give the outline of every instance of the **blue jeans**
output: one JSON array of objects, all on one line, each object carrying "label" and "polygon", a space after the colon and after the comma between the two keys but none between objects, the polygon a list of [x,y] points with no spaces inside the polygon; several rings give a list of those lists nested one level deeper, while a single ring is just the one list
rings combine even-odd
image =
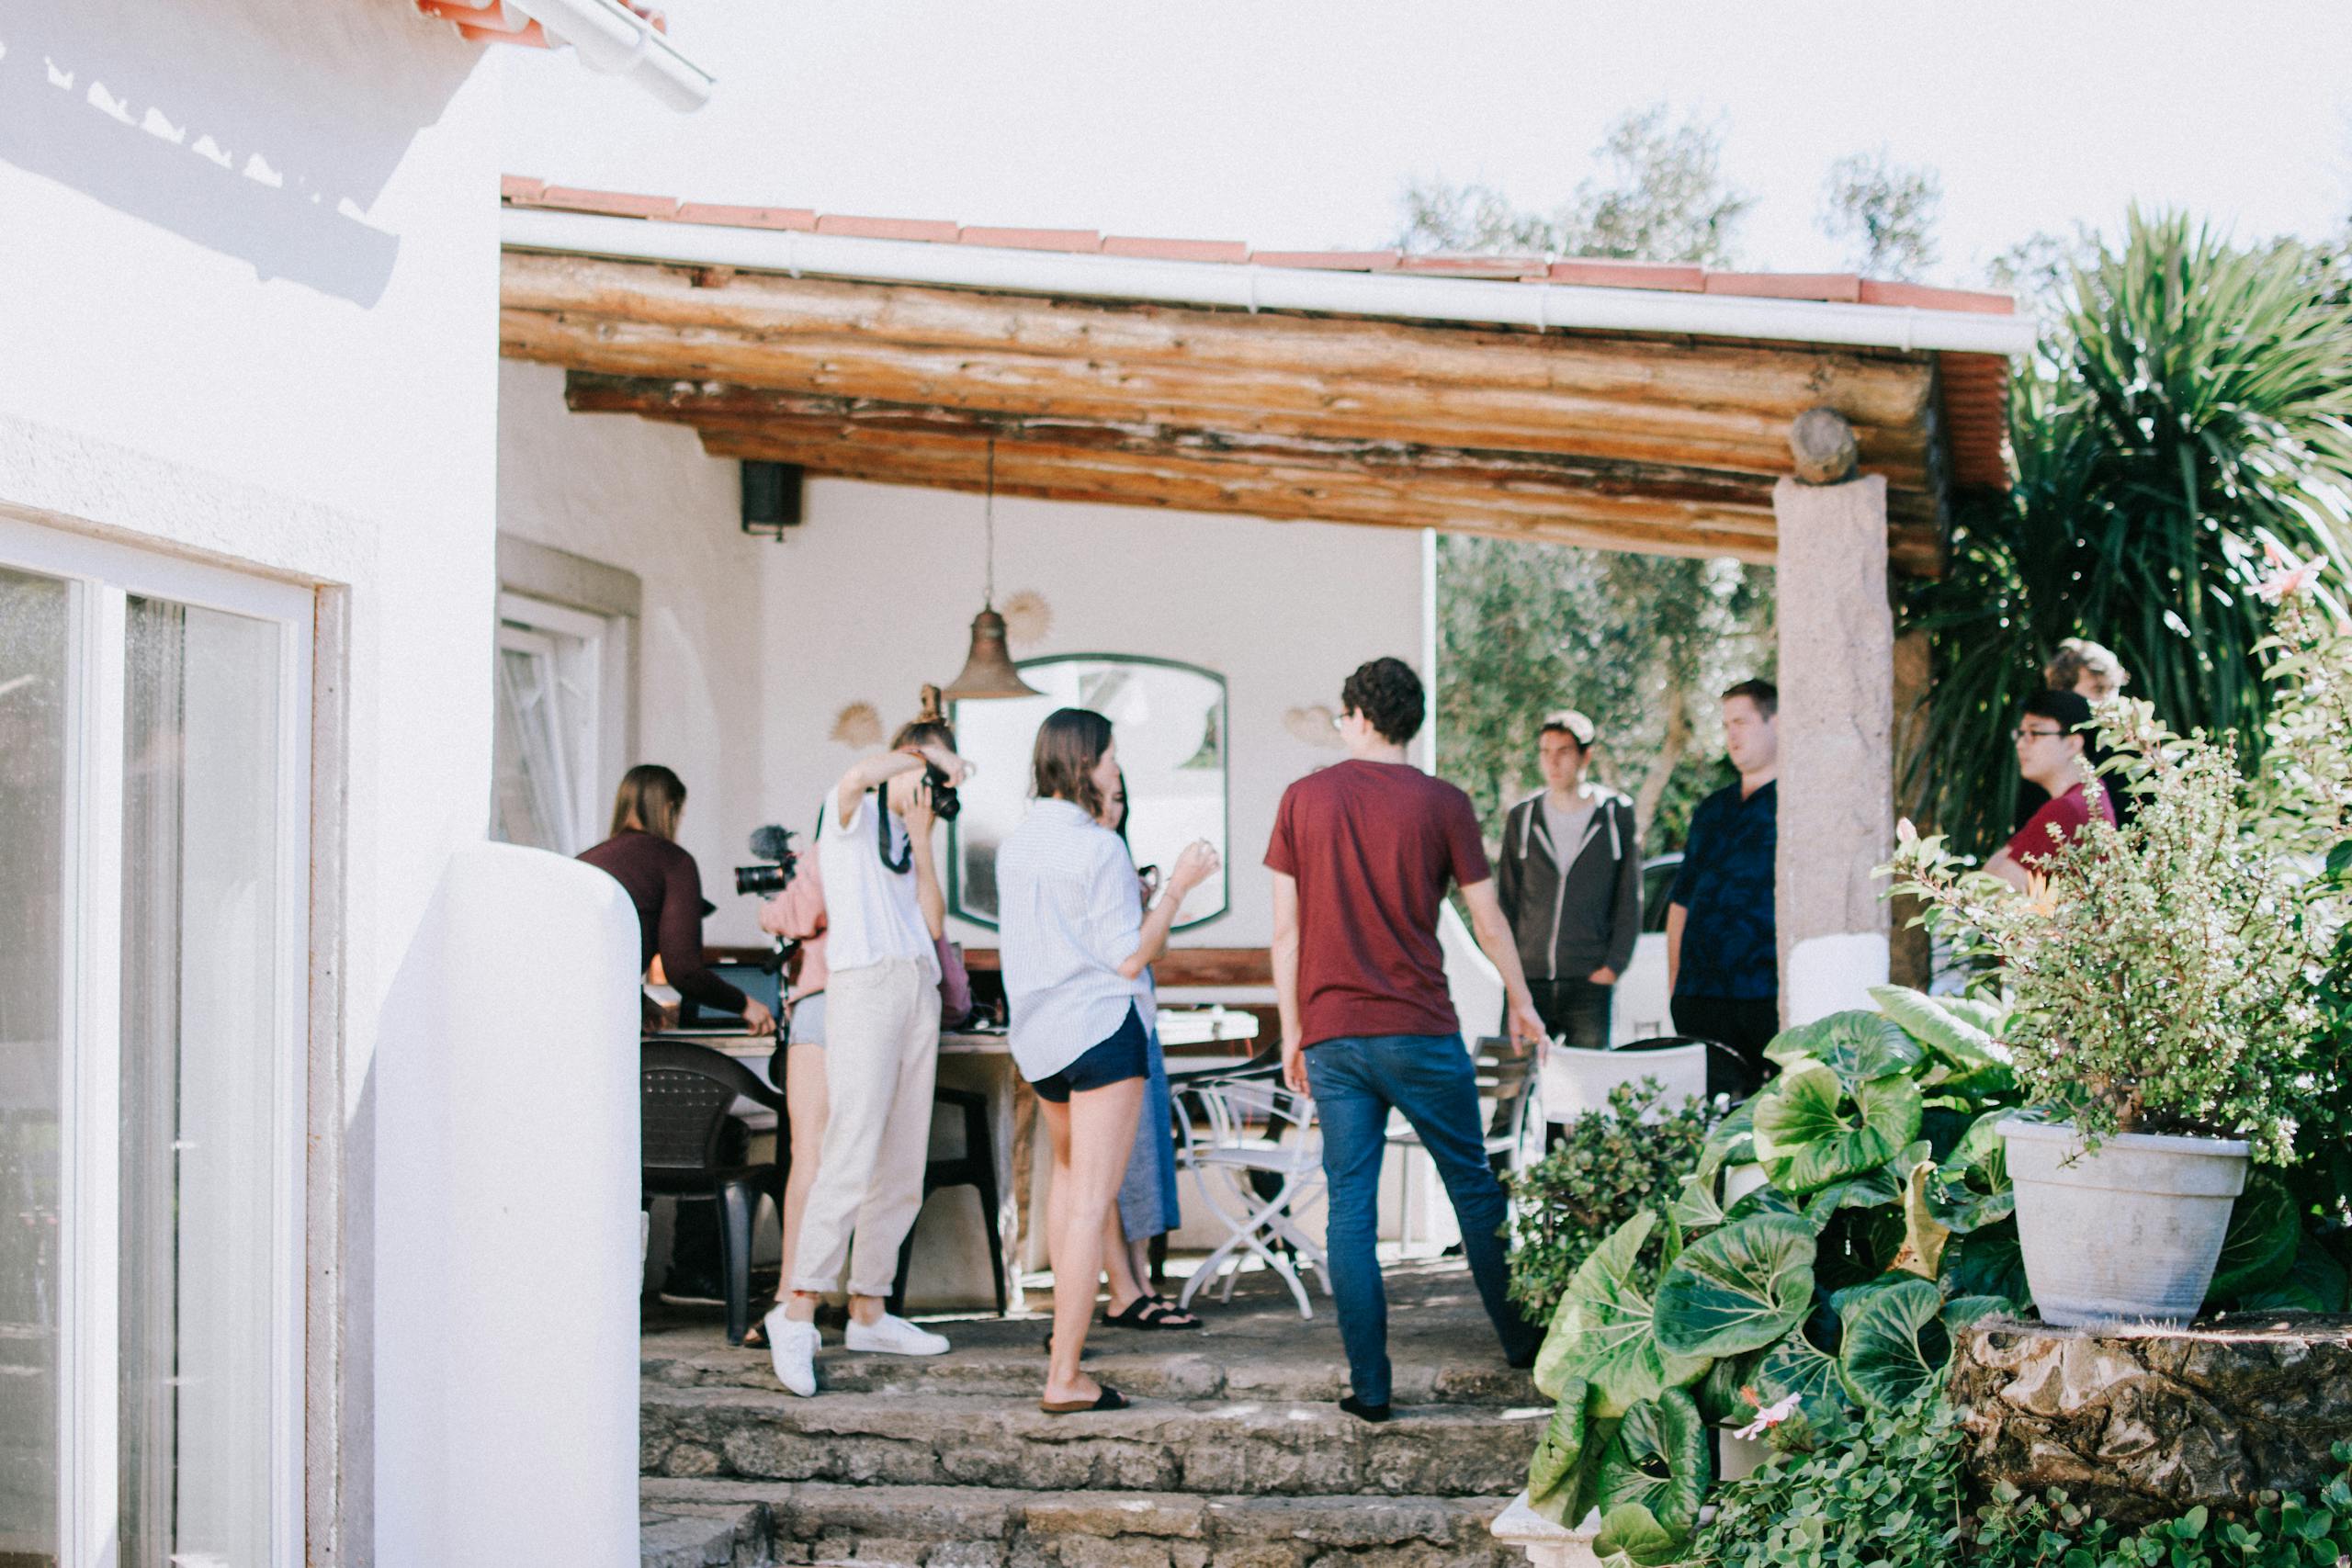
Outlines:
[{"label": "blue jeans", "polygon": [[1464,1255],[1484,1305],[1511,1363],[1526,1364],[1541,1343],[1542,1329],[1525,1320],[1507,1296],[1506,1194],[1486,1155],[1474,1066],[1459,1036],[1396,1036],[1329,1039],[1306,1049],[1306,1065],[1322,1134],[1322,1158],[1329,1188],[1327,1246],[1330,1279],[1354,1395],[1363,1404],[1386,1404],[1391,1395],[1391,1369],[1386,1351],[1386,1303],[1376,1250],[1379,1189],[1390,1109],[1401,1111],[1436,1166],[1458,1220]]},{"label": "blue jeans", "polygon": [[1123,1230],[1130,1241],[1142,1240],[1174,1230],[1182,1224],[1178,1202],[1171,1128],[1170,1090],[1159,1039],[1155,1031],[1149,1038],[1149,1066],[1145,1100],[1137,1124],[1136,1141],[1116,1200]]}]

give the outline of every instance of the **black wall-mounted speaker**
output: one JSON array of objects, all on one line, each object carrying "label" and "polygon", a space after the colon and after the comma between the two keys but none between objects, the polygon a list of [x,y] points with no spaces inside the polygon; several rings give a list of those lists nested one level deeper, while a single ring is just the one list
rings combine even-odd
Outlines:
[{"label": "black wall-mounted speaker", "polygon": [[745,460],[741,463],[741,527],[747,534],[766,536],[781,541],[786,529],[798,525],[802,520],[802,470],[796,466],[768,461]]}]

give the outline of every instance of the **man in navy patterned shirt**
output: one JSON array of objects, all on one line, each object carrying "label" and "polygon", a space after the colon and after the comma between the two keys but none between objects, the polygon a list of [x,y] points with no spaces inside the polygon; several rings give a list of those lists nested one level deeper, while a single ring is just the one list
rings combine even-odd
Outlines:
[{"label": "man in navy patterned shirt", "polygon": [[1730,688],[1722,697],[1726,747],[1740,779],[1708,797],[1694,813],[1679,869],[1669,897],[1667,929],[1668,979],[1674,1026],[1682,1034],[1723,1043],[1736,1052],[1746,1068],[1738,1078],[1711,1066],[1709,1090],[1751,1094],[1770,1073],[1763,1051],[1778,1030],[1777,940],[1774,900],[1777,839],[1777,690],[1770,682],[1750,679]]}]

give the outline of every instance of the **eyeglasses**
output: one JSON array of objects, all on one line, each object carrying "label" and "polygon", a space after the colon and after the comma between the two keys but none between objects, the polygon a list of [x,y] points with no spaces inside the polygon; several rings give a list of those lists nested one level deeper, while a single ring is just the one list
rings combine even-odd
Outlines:
[{"label": "eyeglasses", "polygon": [[2062,729],[2033,729],[2019,728],[2012,730],[2010,739],[2015,742],[2022,742],[2028,739],[2057,738],[2063,737],[2066,732]]}]

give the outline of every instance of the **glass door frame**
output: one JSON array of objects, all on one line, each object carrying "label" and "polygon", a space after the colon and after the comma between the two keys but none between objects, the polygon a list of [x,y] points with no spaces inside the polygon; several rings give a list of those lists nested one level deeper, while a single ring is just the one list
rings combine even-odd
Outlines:
[{"label": "glass door frame", "polygon": [[312,587],[226,570],[0,515],[0,565],[66,581],[69,590],[67,741],[61,1040],[61,1365],[59,1468],[61,1562],[74,1568],[114,1568],[119,1509],[121,1032],[127,600],[136,594],[275,623],[278,629],[276,922],[278,955],[272,1047],[271,1175],[270,1539],[276,1564],[300,1564],[304,1551],[305,1279],[304,1259],[311,863],[311,690],[317,594]]}]

